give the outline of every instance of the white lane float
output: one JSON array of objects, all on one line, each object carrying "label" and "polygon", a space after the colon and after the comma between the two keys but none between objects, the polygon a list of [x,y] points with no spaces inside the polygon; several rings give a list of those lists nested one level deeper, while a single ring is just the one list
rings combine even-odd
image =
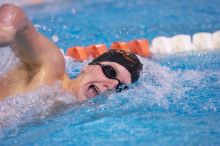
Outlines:
[{"label": "white lane float", "polygon": [[190,51],[195,50],[195,48],[193,44],[192,45],[191,37],[190,35],[182,34],[178,35],[177,35],[171,38],[171,44],[173,52],[176,53]]},{"label": "white lane float", "polygon": [[166,37],[160,36],[162,37],[158,37],[154,38],[151,44],[150,50],[151,50],[153,54],[169,54],[173,53],[173,51],[171,43],[171,38],[167,37]]},{"label": "white lane float", "polygon": [[150,49],[153,54],[169,54],[185,52],[192,51],[211,50],[216,49],[220,49],[220,31],[217,31],[213,33],[203,32],[197,33],[192,36],[184,34],[181,34],[171,37],[160,36],[153,39],[151,45]]},{"label": "white lane float", "polygon": [[212,34],[211,33],[203,32],[199,32],[201,33],[197,33],[193,35],[193,40],[192,38],[193,42],[194,46],[195,46],[196,50],[206,50],[215,49],[214,43],[212,38]]},{"label": "white lane float", "polygon": [[215,49],[220,49],[220,31],[217,31],[213,33],[212,36],[213,41]]}]

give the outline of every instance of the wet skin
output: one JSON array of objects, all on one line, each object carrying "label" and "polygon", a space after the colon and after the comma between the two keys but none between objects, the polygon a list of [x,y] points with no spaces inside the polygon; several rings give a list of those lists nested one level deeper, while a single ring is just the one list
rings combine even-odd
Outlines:
[{"label": "wet skin", "polygon": [[[78,100],[82,101],[89,98],[93,97],[108,90],[114,90],[118,84],[117,80],[108,78],[104,75],[100,66],[96,65],[89,65],[85,66],[77,78],[73,80],[68,77],[65,72],[65,65],[64,58],[58,47],[47,38],[37,31],[32,24],[28,19],[23,10],[18,7],[11,5],[6,4],[0,7],[0,46],[9,46],[20,60],[21,64],[15,67],[8,72],[5,78],[0,79],[0,91],[2,91],[0,94],[0,99],[3,99],[8,96],[31,91],[43,85],[52,85],[55,81],[60,80],[62,83],[64,89],[73,94]],[[117,77],[122,83],[129,84],[131,83],[131,77],[129,72],[124,67],[117,63],[113,62],[102,62],[102,64],[109,64],[115,69],[117,73]]]}]

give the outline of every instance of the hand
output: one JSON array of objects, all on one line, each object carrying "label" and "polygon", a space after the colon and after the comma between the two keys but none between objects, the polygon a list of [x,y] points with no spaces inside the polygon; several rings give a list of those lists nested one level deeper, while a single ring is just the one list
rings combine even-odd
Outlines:
[{"label": "hand", "polygon": [[27,24],[27,19],[23,11],[19,8],[15,6],[7,4],[0,6],[0,46],[6,46],[10,44],[14,39],[16,34],[23,29],[24,29]]}]

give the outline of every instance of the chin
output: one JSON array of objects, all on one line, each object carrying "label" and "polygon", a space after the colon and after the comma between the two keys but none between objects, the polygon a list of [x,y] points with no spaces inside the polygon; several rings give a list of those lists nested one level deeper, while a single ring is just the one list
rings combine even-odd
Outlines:
[{"label": "chin", "polygon": [[77,95],[77,99],[80,101],[83,101],[87,99],[87,98],[83,91],[79,91]]}]

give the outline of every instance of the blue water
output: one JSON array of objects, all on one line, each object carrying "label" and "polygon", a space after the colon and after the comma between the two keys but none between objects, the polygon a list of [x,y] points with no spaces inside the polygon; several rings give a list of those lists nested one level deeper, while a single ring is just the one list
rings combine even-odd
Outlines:
[{"label": "blue water", "polygon": [[[42,108],[46,105],[39,103],[38,106],[29,106],[25,111],[24,109],[16,110],[13,123],[8,122],[0,136],[0,145],[19,145],[23,146],[28,145],[84,145],[109,145],[113,146],[122,145],[175,145],[205,145],[209,146],[214,145],[220,145],[220,51],[211,51],[207,52],[193,52],[163,56],[154,56],[149,59],[140,58],[144,65],[143,72],[139,81],[131,86],[130,89],[121,93],[107,93],[85,102],[74,104],[66,104],[67,106],[56,111],[51,116],[47,116],[48,108]],[[95,43],[104,43],[109,46],[113,41],[127,41],[138,38],[147,38],[151,40],[155,37],[160,35],[171,36],[182,33],[191,35],[197,32],[212,32],[220,29],[220,0],[214,0],[207,1],[203,0],[198,1],[194,0],[181,0],[177,1],[171,0],[118,0],[82,0],[76,1],[55,2],[52,4],[25,7],[25,10],[37,29],[51,39],[55,36],[59,39],[55,43],[65,50],[69,47],[76,45],[81,45],[85,46]],[[10,102],[1,104],[7,107],[11,103],[19,105],[25,105],[31,98],[35,98],[36,94],[41,97],[47,97],[46,93],[55,96],[69,96],[63,93],[62,94],[55,92],[60,88],[55,85],[55,87],[44,87],[38,91],[23,96],[18,98],[19,102]],[[71,61],[67,63],[67,69],[73,76],[79,73],[80,69],[85,63],[75,63]],[[40,117],[32,113],[43,113]],[[13,120],[13,113],[7,118]]]}]

